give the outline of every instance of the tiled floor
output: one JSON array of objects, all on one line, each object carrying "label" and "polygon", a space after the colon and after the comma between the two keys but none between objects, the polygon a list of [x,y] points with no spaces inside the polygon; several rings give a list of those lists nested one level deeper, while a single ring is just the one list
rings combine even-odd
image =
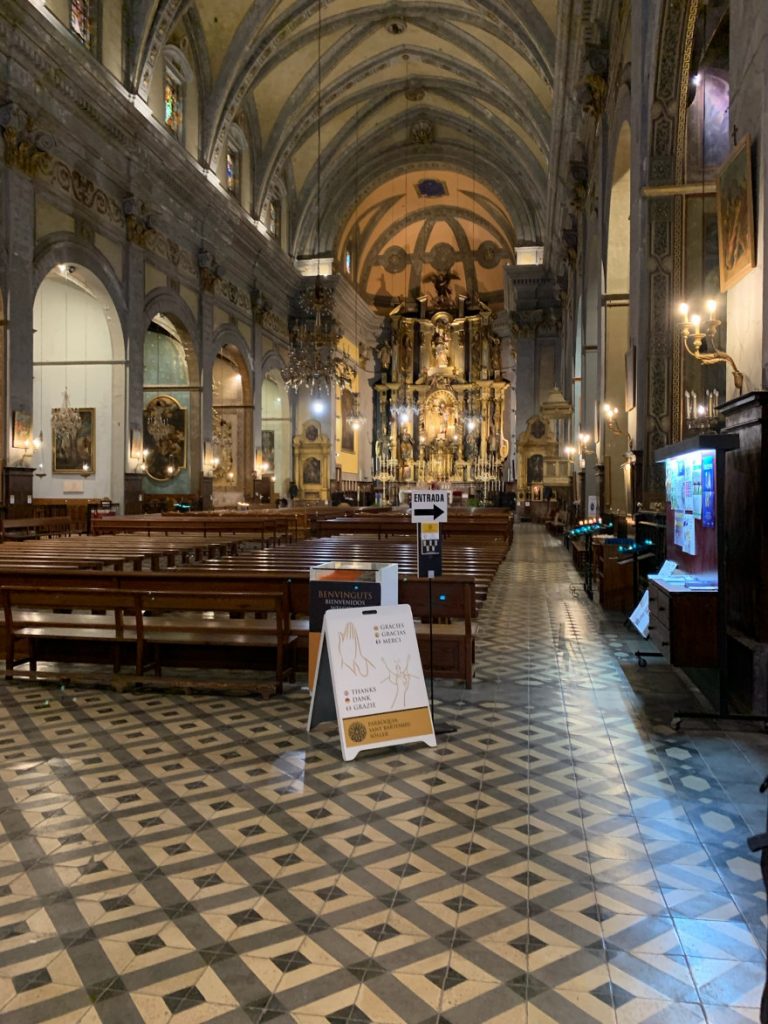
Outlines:
[{"label": "tiled floor", "polygon": [[308,699],[301,693],[270,701],[4,687],[0,725],[0,1018],[4,1024],[135,1022],[363,1022],[417,1024],[678,1024],[755,1022],[764,976],[764,896],[756,858],[746,850],[746,835],[765,828],[765,800],[756,789],[768,767],[768,739],[760,732],[726,732],[690,723],[677,735],[667,725],[672,707],[693,701],[659,666],[623,671],[618,661],[639,645],[617,620],[607,620],[586,600],[561,545],[532,526],[522,527],[485,605],[475,690],[440,686],[439,717],[459,726],[435,748],[402,748],[343,763],[333,733],[304,733]]}]

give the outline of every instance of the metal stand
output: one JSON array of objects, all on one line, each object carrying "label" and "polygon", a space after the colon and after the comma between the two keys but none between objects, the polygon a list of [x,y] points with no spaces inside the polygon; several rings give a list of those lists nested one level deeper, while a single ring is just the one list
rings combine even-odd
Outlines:
[{"label": "metal stand", "polygon": [[432,591],[433,576],[428,576],[429,638],[430,666],[430,709],[435,735],[441,735],[453,733],[457,731],[457,727],[451,724],[442,722],[438,723],[435,718],[434,703],[434,674],[433,633],[433,614]]}]

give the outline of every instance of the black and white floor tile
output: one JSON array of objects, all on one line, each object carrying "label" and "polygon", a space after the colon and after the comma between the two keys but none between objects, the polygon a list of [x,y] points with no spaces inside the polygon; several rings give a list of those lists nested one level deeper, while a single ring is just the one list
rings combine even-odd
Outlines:
[{"label": "black and white floor tile", "polygon": [[765,828],[765,800],[756,790],[768,767],[768,738],[756,731],[727,731],[689,722],[679,734],[668,728],[670,706],[691,698],[667,669],[632,670],[627,662],[638,641],[586,599],[562,546],[534,526],[522,526],[482,609],[475,688],[438,685],[437,716],[458,726],[436,747],[393,748],[344,764],[333,732],[306,733],[307,696],[300,691],[270,701],[3,686],[0,726],[0,1018],[4,1024],[294,1023],[299,1024],[739,1024],[756,1021],[765,974],[765,899],[757,858],[746,848],[747,835]]}]

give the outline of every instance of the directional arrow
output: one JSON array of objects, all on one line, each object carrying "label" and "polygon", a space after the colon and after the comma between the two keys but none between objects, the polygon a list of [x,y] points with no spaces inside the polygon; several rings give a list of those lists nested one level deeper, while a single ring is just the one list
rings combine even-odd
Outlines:
[{"label": "directional arrow", "polygon": [[434,521],[444,514],[444,509],[436,504],[433,504],[432,508],[421,508],[414,510],[413,515],[418,518],[431,517]]}]

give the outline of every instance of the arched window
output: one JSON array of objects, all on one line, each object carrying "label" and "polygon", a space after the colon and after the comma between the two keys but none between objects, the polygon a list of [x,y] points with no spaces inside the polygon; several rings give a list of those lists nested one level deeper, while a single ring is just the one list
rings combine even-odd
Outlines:
[{"label": "arched window", "polygon": [[95,35],[95,26],[96,4],[88,0],[70,0],[69,8],[70,22],[70,27],[73,33],[84,46],[91,51],[94,47]]},{"label": "arched window", "polygon": [[266,219],[266,226],[268,234],[273,238],[279,241],[281,236],[281,202],[279,197],[272,195],[267,202]]},{"label": "arched window", "polygon": [[246,140],[243,132],[239,125],[235,123],[231,127],[228,134],[225,154],[224,183],[227,192],[240,202],[242,201],[243,185],[244,154],[246,150]]},{"label": "arched window", "polygon": [[164,51],[163,88],[163,122],[166,128],[183,143],[185,136],[185,107],[187,98],[188,86],[193,76],[189,62],[180,49],[169,44]]}]

